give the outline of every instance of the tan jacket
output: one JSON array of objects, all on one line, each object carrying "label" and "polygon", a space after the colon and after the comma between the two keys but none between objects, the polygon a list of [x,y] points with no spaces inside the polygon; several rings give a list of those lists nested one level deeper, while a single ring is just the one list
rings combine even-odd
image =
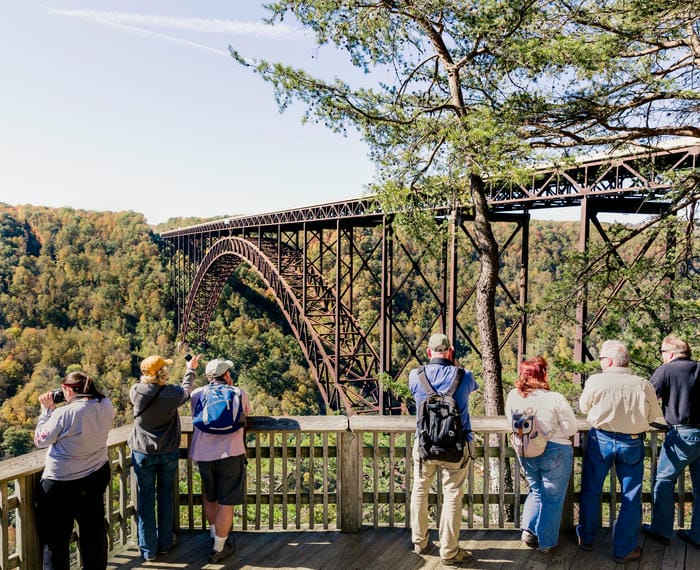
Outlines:
[{"label": "tan jacket", "polygon": [[633,374],[629,368],[613,366],[601,373],[593,375],[587,380],[579,402],[581,412],[588,414],[587,418],[590,425],[595,428],[618,433],[635,434],[650,430],[650,422],[657,421],[664,424],[663,415],[654,389],[649,381]]}]

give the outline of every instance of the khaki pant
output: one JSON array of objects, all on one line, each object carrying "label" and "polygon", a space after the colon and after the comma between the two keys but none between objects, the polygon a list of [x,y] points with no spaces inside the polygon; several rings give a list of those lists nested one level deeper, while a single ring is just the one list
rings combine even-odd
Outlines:
[{"label": "khaki pant", "polygon": [[423,549],[428,544],[428,501],[430,489],[438,467],[442,468],[442,481],[443,501],[439,524],[440,554],[442,559],[448,559],[456,556],[459,548],[459,537],[462,515],[462,502],[469,458],[466,448],[464,459],[455,463],[430,460],[422,462],[422,470],[418,450],[417,439],[413,448],[414,477],[411,498],[411,516],[412,542]]}]

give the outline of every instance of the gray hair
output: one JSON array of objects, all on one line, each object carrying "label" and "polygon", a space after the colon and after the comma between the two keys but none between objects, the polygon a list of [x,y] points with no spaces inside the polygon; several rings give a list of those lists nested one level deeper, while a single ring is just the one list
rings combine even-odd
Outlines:
[{"label": "gray hair", "polygon": [[602,357],[607,357],[611,359],[613,366],[620,367],[628,367],[630,359],[629,353],[624,343],[617,340],[606,340],[601,346],[599,356]]},{"label": "gray hair", "polygon": [[662,342],[662,350],[669,350],[675,353],[677,358],[690,358],[691,354],[690,348],[688,343],[682,339],[673,335],[667,335]]}]

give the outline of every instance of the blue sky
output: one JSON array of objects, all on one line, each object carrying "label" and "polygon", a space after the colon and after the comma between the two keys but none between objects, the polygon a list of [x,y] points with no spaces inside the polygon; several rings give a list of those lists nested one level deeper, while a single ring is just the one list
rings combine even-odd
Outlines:
[{"label": "blue sky", "polygon": [[104,210],[132,210],[144,213],[149,223],[158,223],[175,216],[221,216],[257,213],[360,197],[374,172],[364,144],[352,132],[348,139],[315,125],[301,125],[301,107],[279,114],[271,87],[233,61],[228,54],[229,43],[245,56],[285,61],[326,76],[347,73],[349,64],[331,49],[318,50],[309,36],[290,26],[273,30],[261,23],[262,3],[254,0],[153,0],[149,1],[27,0],[0,0],[0,202]]}]

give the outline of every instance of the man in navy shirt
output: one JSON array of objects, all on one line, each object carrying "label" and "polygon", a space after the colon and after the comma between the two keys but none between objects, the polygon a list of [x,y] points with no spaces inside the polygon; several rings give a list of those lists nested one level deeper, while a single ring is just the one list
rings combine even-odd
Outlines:
[{"label": "man in navy shirt", "polygon": [[[439,523],[440,551],[442,563],[448,566],[457,566],[471,557],[471,553],[467,550],[459,547],[459,536],[461,524],[463,491],[469,458],[468,447],[472,439],[470,418],[468,408],[469,394],[479,388],[470,371],[464,371],[464,375],[453,397],[461,413],[462,427],[466,432],[467,443],[461,459],[455,462],[432,460],[420,460],[417,435],[413,450],[414,472],[414,481],[411,499],[411,523],[414,551],[418,554],[425,554],[430,548],[428,537],[428,501],[431,485],[439,466],[442,468],[443,505]],[[431,361],[424,367],[426,378],[437,393],[444,393],[448,391],[457,375],[458,368],[454,363],[454,350],[447,336],[443,334],[434,334],[429,339],[427,353]],[[409,387],[418,408],[427,395],[418,378],[418,368],[409,373]]]},{"label": "man in navy shirt", "polygon": [[674,336],[663,338],[661,351],[663,363],[649,379],[661,401],[665,419],[670,426],[659,457],[653,496],[652,523],[643,525],[643,531],[649,536],[668,545],[673,534],[674,510],[674,487],[679,476],[687,465],[690,469],[693,491],[693,512],[690,530],[678,530],[677,536],[700,547],[700,362],[690,360],[690,349],[687,342]]}]

